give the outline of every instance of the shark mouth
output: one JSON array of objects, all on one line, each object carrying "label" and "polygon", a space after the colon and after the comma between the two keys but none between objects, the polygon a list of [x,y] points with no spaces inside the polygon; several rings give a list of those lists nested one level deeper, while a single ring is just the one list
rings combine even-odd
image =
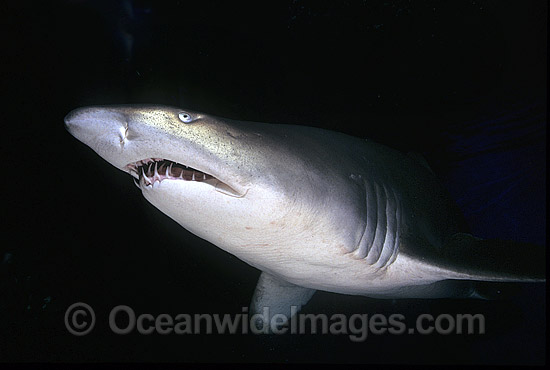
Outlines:
[{"label": "shark mouth", "polygon": [[234,197],[243,197],[246,193],[241,194],[230,186],[211,175],[185,165],[169,160],[161,158],[148,158],[125,165],[124,170],[129,173],[134,177],[134,182],[138,188],[153,188],[154,184],[158,182],[159,184],[164,180],[173,180],[202,182],[206,183],[214,187],[216,191]]},{"label": "shark mouth", "polygon": [[128,164],[124,169],[139,181],[138,188],[140,183],[146,186],[151,186],[156,182],[161,182],[166,179],[175,180],[204,182],[217,179],[213,176],[176,162],[160,158],[149,158]]}]

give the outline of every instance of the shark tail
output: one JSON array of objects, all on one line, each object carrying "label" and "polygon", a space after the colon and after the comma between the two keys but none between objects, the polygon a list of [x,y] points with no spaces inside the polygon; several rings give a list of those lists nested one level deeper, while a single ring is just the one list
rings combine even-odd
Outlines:
[{"label": "shark tail", "polygon": [[452,269],[463,278],[474,280],[502,282],[542,282],[546,281],[545,247],[528,243],[494,239],[480,239],[468,234],[459,233],[454,235],[443,249],[447,261],[460,261],[460,266],[468,266],[467,269]]}]

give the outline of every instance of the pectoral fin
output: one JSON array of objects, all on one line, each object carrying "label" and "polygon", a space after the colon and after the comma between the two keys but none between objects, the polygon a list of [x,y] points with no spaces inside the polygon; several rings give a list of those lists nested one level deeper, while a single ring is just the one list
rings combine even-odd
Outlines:
[{"label": "pectoral fin", "polygon": [[290,319],[291,315],[297,312],[308,302],[315,292],[315,290],[298,286],[285,281],[263,272],[259,279],[251,302],[250,313],[256,316],[255,325],[261,332],[268,333],[273,329],[270,324],[274,324],[276,320],[271,320],[275,314],[282,314],[286,319],[277,320],[276,323],[280,325]]}]

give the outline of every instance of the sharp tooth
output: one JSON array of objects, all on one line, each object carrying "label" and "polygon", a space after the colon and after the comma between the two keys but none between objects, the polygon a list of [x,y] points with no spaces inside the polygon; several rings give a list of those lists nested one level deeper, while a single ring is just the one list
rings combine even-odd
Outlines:
[{"label": "sharp tooth", "polygon": [[192,175],[192,180],[195,181],[195,173],[193,170]]},{"label": "sharp tooth", "polygon": [[154,170],[153,179],[153,183],[157,181],[160,182],[161,180],[160,176],[158,172],[158,162],[154,162]]},{"label": "sharp tooth", "polygon": [[206,176],[203,172],[203,180],[206,180]]},{"label": "sharp tooth", "polygon": [[142,169],[142,177],[144,181],[147,184],[145,185],[150,185],[151,181],[150,180],[145,173],[143,169],[143,167],[141,167]]},{"label": "sharp tooth", "polygon": [[134,178],[133,181],[136,186],[136,187],[140,189],[140,187],[137,180]]}]

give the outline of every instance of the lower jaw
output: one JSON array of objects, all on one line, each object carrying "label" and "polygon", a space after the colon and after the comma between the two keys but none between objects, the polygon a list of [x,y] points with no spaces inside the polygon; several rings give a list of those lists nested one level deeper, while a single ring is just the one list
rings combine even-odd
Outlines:
[{"label": "lower jaw", "polygon": [[[225,195],[232,196],[230,197],[240,198],[245,196],[248,190],[243,193],[239,193],[234,189],[228,185],[220,181],[212,177],[206,180],[198,181],[193,182],[204,183],[212,187],[216,191]],[[139,189],[148,191],[150,190],[159,189],[162,183],[168,180],[177,181],[182,181],[189,182],[185,180],[171,178],[157,179],[151,182],[147,180],[140,176],[139,180],[137,182],[134,178],[134,182]],[[189,180],[190,182],[194,180]]]}]

